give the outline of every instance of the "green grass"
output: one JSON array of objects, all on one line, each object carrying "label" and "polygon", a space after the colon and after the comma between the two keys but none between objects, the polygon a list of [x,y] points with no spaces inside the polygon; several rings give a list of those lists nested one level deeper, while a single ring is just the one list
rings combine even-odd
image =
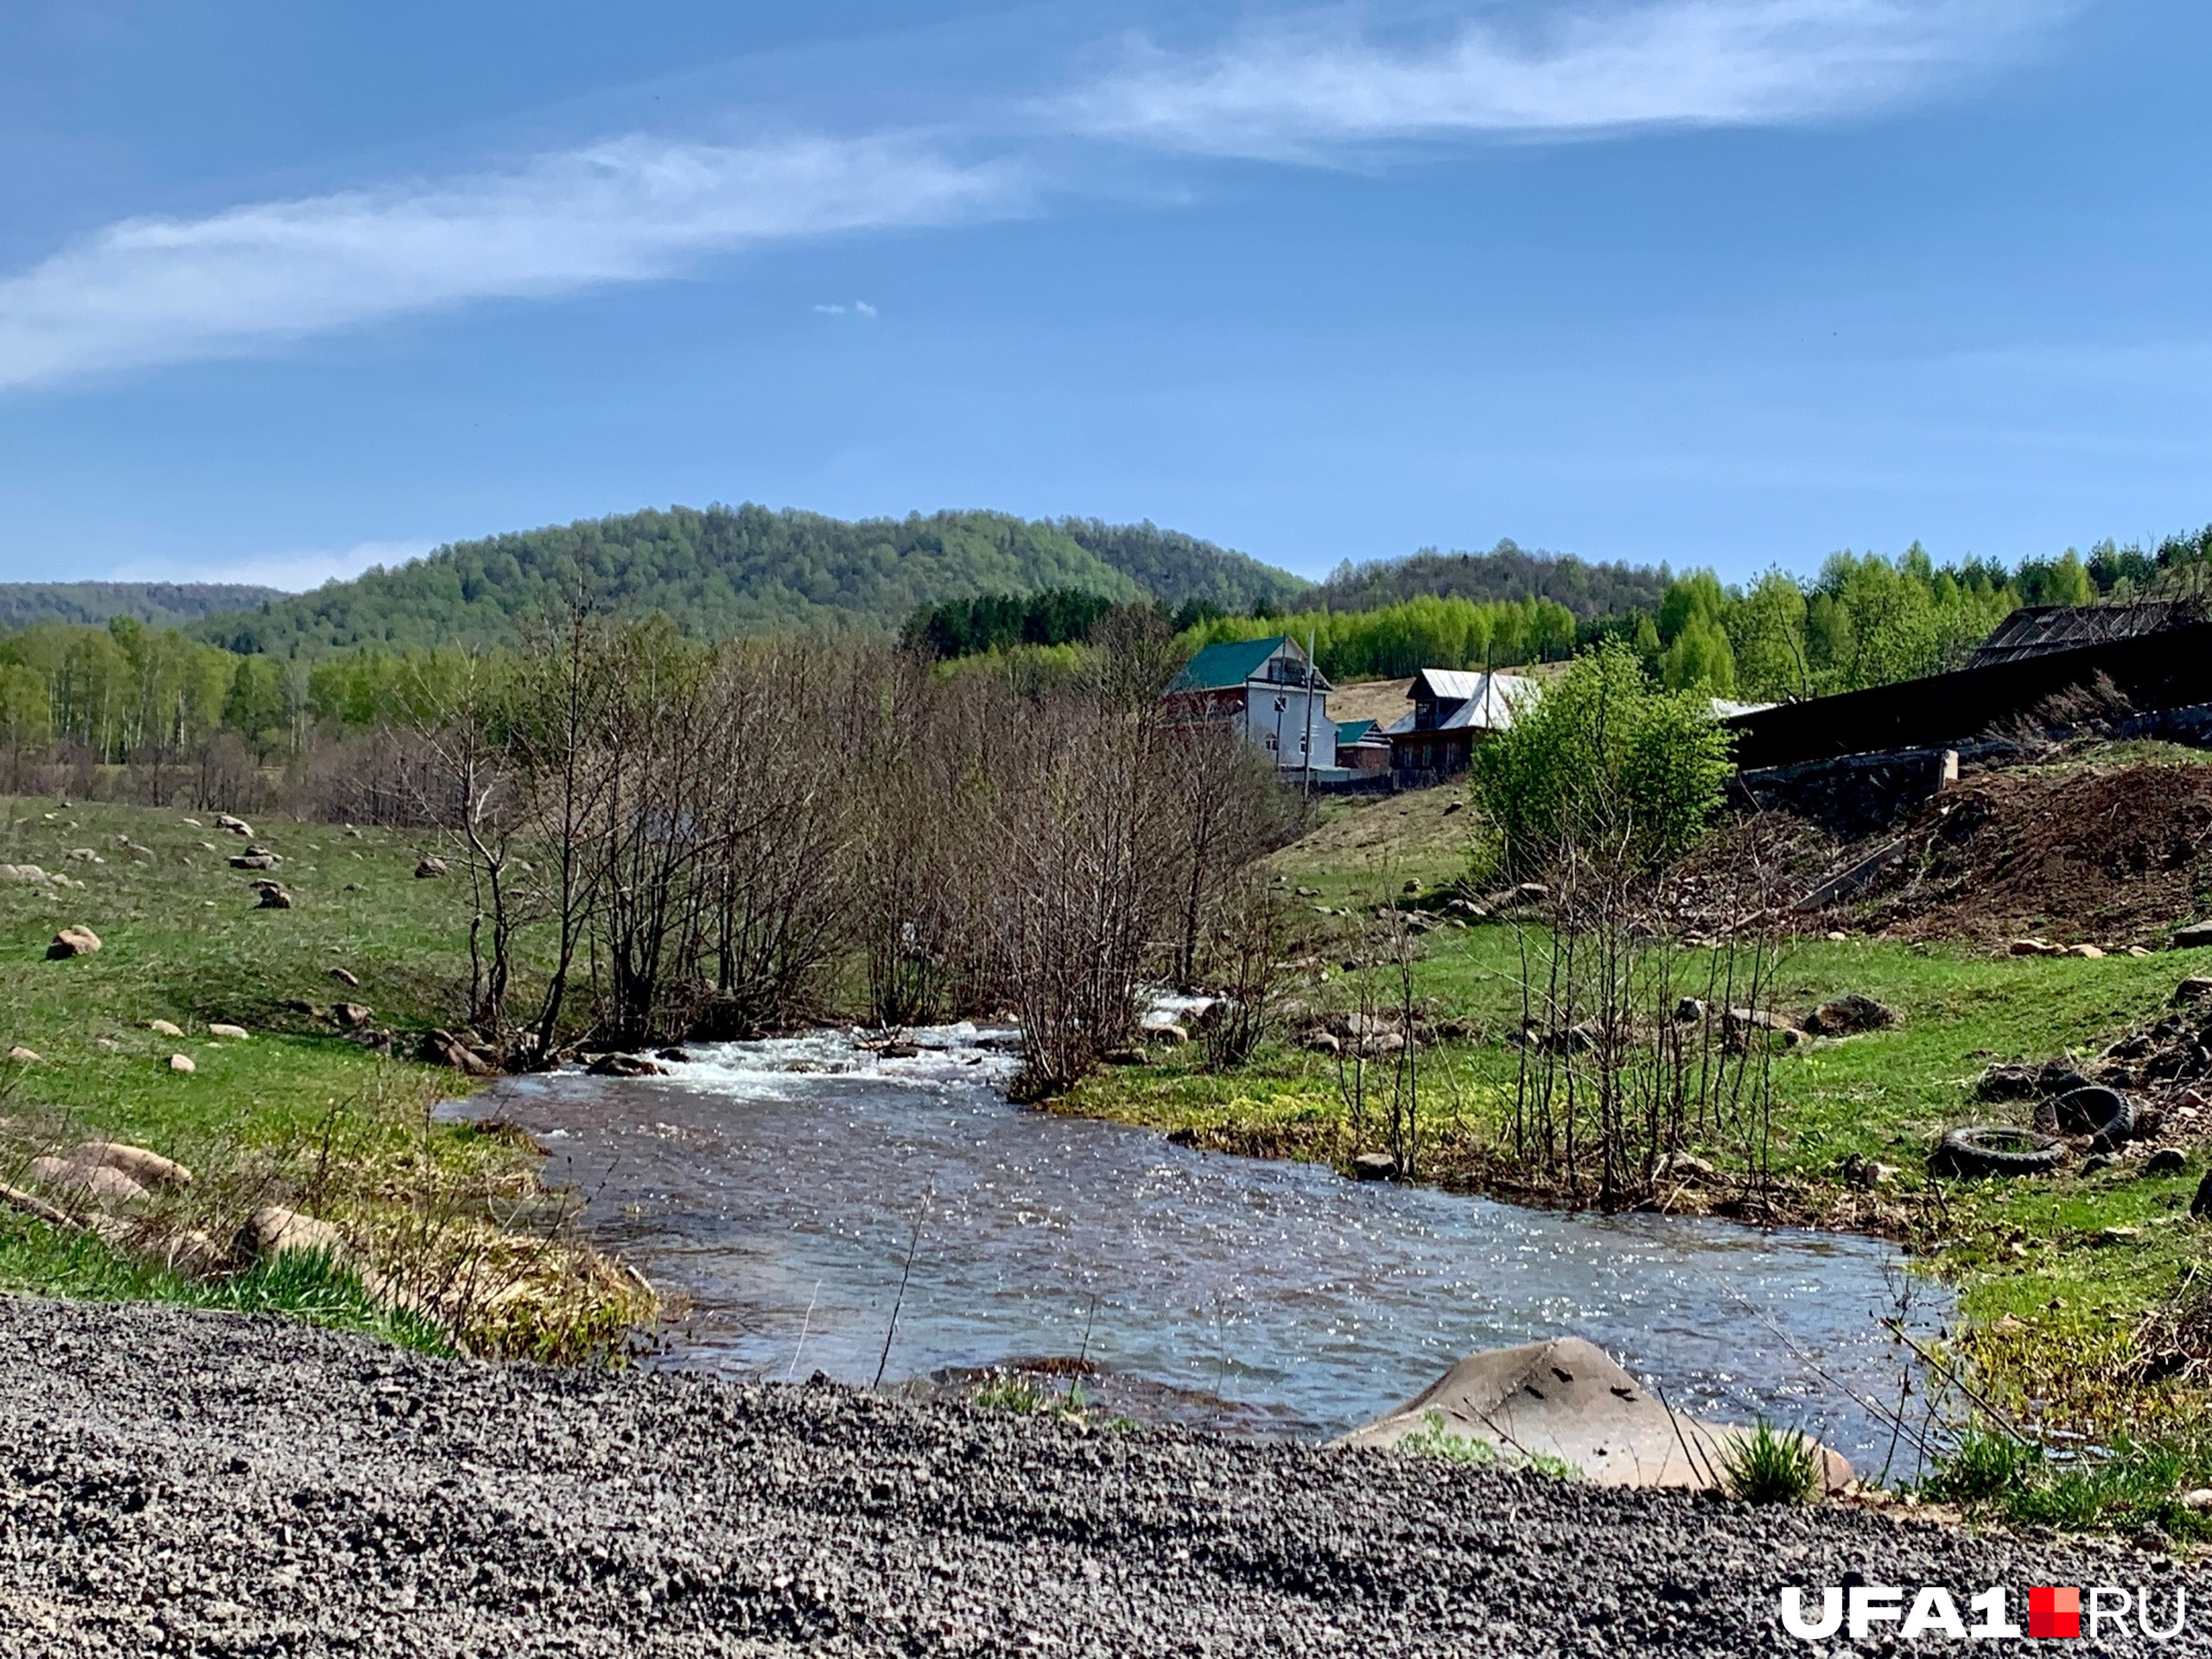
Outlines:
[{"label": "green grass", "polygon": [[[1922,1265],[1957,1289],[1961,1318],[1944,1345],[1986,1395],[2008,1414],[2114,1445],[2132,1428],[2137,1449],[2107,1476],[2094,1459],[2051,1474],[2033,1502],[2055,1514],[2096,1510],[2108,1517],[2135,1513],[2148,1498],[2113,1499],[2099,1481],[2126,1488],[2176,1445],[2184,1445],[2211,1402],[2201,1389],[2129,1380],[2134,1325],[2212,1262],[2212,1229],[2190,1220],[2186,1209],[2208,1160],[2196,1150],[2183,1173],[2146,1179],[2126,1169],[2019,1181],[1929,1182],[1926,1160],[1944,1128],[1965,1122],[2024,1122],[2025,1108],[1976,1102],[1972,1085],[1991,1062],[2087,1053],[2164,1007],[2178,980],[2212,972],[2212,950],[2083,959],[1995,957],[1965,947],[1856,938],[1796,943],[1780,961],[1771,1004],[1798,1014],[1847,990],[1874,995],[1901,1012],[1898,1027],[1775,1053],[1773,1169],[1815,1204],[1856,1202],[1837,1168],[1852,1154],[1897,1170],[1885,1224],[1923,1249]],[[1380,1144],[1379,1123],[1354,1145],[1332,1059],[1271,1043],[1246,1069],[1210,1074],[1194,1049],[1156,1051],[1153,1066],[1114,1069],[1084,1082],[1056,1109],[1139,1123],[1223,1149],[1341,1160]],[[1416,970],[1417,993],[1434,1014],[1471,1021],[1476,1035],[1422,1051],[1421,1126],[1439,1171],[1459,1184],[1515,1190],[1497,1165],[1451,1154],[1501,1144],[1519,1054],[1503,1040],[1522,1020],[1520,941],[1510,925],[1482,924],[1428,934]],[[1432,824],[1403,860],[1393,838],[1365,849],[1345,821],[1323,845],[1306,842],[1276,857],[1314,927],[1334,933],[1323,961],[1347,955],[1355,920],[1313,912],[1366,911],[1399,893],[1408,873],[1427,883],[1447,870]],[[1350,1005],[1352,978],[1332,962],[1327,982],[1300,992],[1321,1007]],[[1694,1147],[1725,1168],[1743,1166],[1743,1147]],[[2106,1242],[2113,1227],[2137,1230],[2124,1242]],[[1691,951],[1682,966],[1696,977],[1701,959]]]},{"label": "green grass", "polygon": [[[429,1288],[535,1276],[544,1294],[512,1298],[474,1345],[546,1357],[607,1344],[637,1292],[599,1263],[493,1229],[481,1219],[486,1194],[525,1197],[532,1184],[528,1152],[507,1137],[429,1122],[429,1106],[470,1086],[459,1073],[412,1060],[411,1031],[457,1022],[467,1002],[466,880],[413,876],[432,838],[276,821],[257,823],[253,842],[277,852],[291,909],[259,909],[248,873],[229,867],[248,840],[213,829],[213,814],[0,798],[0,863],[34,864],[84,884],[64,891],[0,880],[0,1052],[21,1045],[40,1058],[0,1067],[0,1179],[17,1183],[30,1155],[95,1136],[145,1146],[191,1166],[200,1179],[154,1212],[172,1232],[199,1230],[219,1250],[253,1205],[276,1200],[344,1218],[387,1273]],[[0,1207],[0,1287],[56,1294],[124,1296],[284,1311],[416,1344],[442,1339],[423,1319],[380,1311],[357,1280],[282,1265],[194,1281],[145,1265],[83,1233],[62,1231]],[[400,1038],[397,1059],[349,1042],[321,1009],[340,1001],[361,1002]],[[48,942],[67,925],[88,925],[103,943],[91,957],[48,960]],[[216,1039],[209,1024],[245,1027],[246,1040]],[[156,1019],[183,1028],[181,1038],[149,1030]],[[169,1068],[175,1052],[194,1061],[189,1074]]]},{"label": "green grass", "polygon": [[235,1276],[211,1281],[194,1281],[113,1252],[90,1233],[60,1230],[30,1217],[0,1211],[0,1285],[57,1296],[101,1301],[141,1300],[245,1313],[276,1313],[324,1326],[361,1332],[420,1351],[447,1355],[452,1347],[435,1325],[403,1309],[385,1307],[366,1294],[358,1274],[321,1252],[296,1251],[258,1262]]},{"label": "green grass", "polygon": [[1762,1417],[1750,1434],[1732,1437],[1720,1447],[1719,1460],[1722,1479],[1728,1494],[1747,1503],[1766,1504],[1805,1503],[1818,1494],[1821,1479],[1820,1458],[1812,1442],[1799,1432],[1777,1429]]}]

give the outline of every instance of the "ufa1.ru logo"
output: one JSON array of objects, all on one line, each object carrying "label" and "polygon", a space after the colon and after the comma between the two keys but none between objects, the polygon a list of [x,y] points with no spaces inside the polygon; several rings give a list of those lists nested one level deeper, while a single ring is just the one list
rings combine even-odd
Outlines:
[{"label": "ufa1.ru logo", "polygon": [[1894,1625],[1902,1639],[1936,1637],[1974,1640],[2065,1638],[2128,1634],[2133,1627],[2152,1642],[2178,1640],[2188,1624],[2185,1592],[2177,1585],[2169,1605],[2162,1594],[2134,1586],[2036,1586],[2026,1591],[2026,1626],[2014,1622],[2012,1593],[2005,1586],[1990,1587],[1967,1599],[1963,1611],[1955,1595],[1944,1586],[1923,1586],[1909,1597],[1904,1587],[1862,1585],[1808,1591],[1798,1586],[1784,1587],[1779,1595],[1782,1626],[1790,1636],[1809,1641],[1825,1640],[1844,1631],[1853,1640],[1866,1640],[1880,1626]]}]

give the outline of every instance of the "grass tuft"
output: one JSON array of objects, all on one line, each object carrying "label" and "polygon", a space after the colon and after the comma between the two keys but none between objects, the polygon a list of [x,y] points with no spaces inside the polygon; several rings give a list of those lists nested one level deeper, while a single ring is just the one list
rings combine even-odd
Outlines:
[{"label": "grass tuft", "polygon": [[1805,1503],[1819,1493],[1822,1483],[1820,1455],[1813,1442],[1800,1432],[1777,1429],[1763,1417],[1751,1433],[1732,1436],[1720,1447],[1719,1460],[1724,1485],[1730,1495],[1744,1502],[1761,1504]]}]

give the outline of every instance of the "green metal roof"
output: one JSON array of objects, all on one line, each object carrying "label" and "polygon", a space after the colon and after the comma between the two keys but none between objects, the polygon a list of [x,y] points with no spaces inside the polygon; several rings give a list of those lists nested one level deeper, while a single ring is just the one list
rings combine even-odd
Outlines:
[{"label": "green metal roof", "polygon": [[1375,729],[1376,722],[1371,719],[1337,722],[1337,742],[1340,746],[1355,744],[1363,740]]},{"label": "green metal roof", "polygon": [[1287,637],[1279,635],[1262,639],[1220,643],[1201,648],[1168,688],[1171,692],[1241,688],[1274,653],[1288,642]]}]

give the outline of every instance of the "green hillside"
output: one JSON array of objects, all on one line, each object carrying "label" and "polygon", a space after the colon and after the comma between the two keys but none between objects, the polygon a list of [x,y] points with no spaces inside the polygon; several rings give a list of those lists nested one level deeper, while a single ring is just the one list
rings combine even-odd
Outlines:
[{"label": "green hillside", "polygon": [[1196,598],[1237,612],[1296,599],[1310,584],[1244,556],[1148,524],[1112,527],[1092,520],[1031,521],[982,511],[854,522],[750,505],[650,511],[449,545],[400,567],[207,620],[192,631],[234,650],[309,656],[359,646],[487,645],[509,639],[528,619],[559,609],[581,580],[593,602],[620,612],[664,612],[696,638],[721,639],[808,626],[895,629],[923,605],[952,598],[1075,588],[1122,601],[1151,597],[1173,606]]},{"label": "green hillside", "polygon": [[153,626],[178,626],[215,613],[234,611],[287,597],[280,589],[246,584],[107,582],[0,582],[0,627],[16,628],[47,623],[99,626],[118,615],[133,617]]}]

